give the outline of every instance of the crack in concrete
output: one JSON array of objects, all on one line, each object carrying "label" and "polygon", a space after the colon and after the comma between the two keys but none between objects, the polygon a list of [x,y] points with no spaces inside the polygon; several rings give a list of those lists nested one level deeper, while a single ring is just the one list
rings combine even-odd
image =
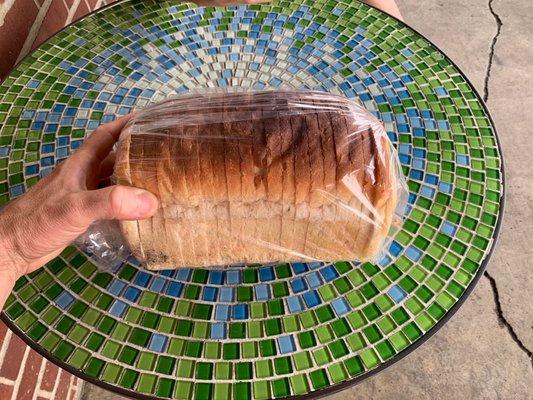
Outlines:
[{"label": "crack in concrete", "polygon": [[489,97],[489,82],[492,68],[493,60],[495,53],[495,47],[501,32],[501,30],[503,23],[499,15],[495,11],[493,7],[493,0],[489,0],[488,5],[490,11],[496,22],[497,26],[497,31],[495,35],[492,40],[487,68],[484,83],[484,91],[483,98],[484,102],[487,102]]},{"label": "crack in concrete", "polygon": [[516,333],[512,325],[508,322],[503,313],[496,281],[486,270],[484,275],[489,281],[493,294],[495,304],[496,308],[496,312],[499,324],[507,329],[508,332],[512,339],[525,354],[529,357],[533,367],[533,355],[532,351],[528,349],[520,339]]},{"label": "crack in concrete", "polygon": [[[503,313],[496,281],[486,270],[484,275],[489,281],[492,290],[496,308],[496,312],[499,324],[507,329],[508,332],[512,339],[517,345],[530,359],[532,366],[533,366],[533,352],[527,348],[517,335],[512,325],[508,322]],[[484,83],[484,90],[483,99],[486,104],[489,98],[489,84],[492,68],[493,61],[495,54],[495,47],[499,38],[503,24],[501,17],[496,12],[493,7],[494,0],[488,0],[488,7],[497,25],[497,30],[492,40],[491,44],[487,68]]]}]

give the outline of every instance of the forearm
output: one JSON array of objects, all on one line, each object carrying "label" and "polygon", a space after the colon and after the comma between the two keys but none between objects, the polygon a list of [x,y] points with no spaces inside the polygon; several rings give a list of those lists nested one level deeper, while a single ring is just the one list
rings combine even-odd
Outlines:
[{"label": "forearm", "polygon": [[5,246],[0,240],[0,311],[3,309],[4,305],[12,290],[18,277],[16,266],[12,265],[11,257],[8,253]]},{"label": "forearm", "polygon": [[397,5],[395,0],[361,0],[367,4],[373,6],[389,14],[403,21],[403,18]]}]

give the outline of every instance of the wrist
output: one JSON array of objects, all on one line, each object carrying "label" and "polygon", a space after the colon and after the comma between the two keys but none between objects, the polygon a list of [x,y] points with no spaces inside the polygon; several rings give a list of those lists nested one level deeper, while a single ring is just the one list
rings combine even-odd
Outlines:
[{"label": "wrist", "polygon": [[9,239],[9,230],[5,228],[2,218],[0,218],[0,273],[4,279],[12,279],[14,282],[20,278],[24,274],[26,264],[18,254],[16,247]]}]

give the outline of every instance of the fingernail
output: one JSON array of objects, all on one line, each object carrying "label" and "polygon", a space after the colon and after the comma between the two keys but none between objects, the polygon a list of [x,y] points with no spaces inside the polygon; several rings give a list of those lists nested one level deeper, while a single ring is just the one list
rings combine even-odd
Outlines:
[{"label": "fingernail", "polygon": [[157,198],[151,193],[143,190],[136,195],[137,203],[137,208],[136,210],[140,218],[141,217],[146,217],[150,216],[154,213],[157,208],[158,204]]}]

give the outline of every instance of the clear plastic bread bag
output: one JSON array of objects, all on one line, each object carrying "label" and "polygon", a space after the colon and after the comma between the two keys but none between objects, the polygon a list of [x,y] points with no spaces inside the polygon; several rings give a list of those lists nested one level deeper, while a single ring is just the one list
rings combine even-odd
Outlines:
[{"label": "clear plastic bread bag", "polygon": [[381,122],[357,103],[344,97],[321,92],[280,90],[256,91],[236,91],[206,90],[168,99],[137,111],[122,132],[117,143],[113,183],[138,187],[152,192],[159,199],[160,207],[152,218],[139,221],[98,221],[77,242],[102,267],[111,269],[132,256],[149,269],[171,269],[183,267],[220,267],[238,264],[320,261],[377,261],[388,246],[395,230],[403,221],[408,191],[396,153]]}]

